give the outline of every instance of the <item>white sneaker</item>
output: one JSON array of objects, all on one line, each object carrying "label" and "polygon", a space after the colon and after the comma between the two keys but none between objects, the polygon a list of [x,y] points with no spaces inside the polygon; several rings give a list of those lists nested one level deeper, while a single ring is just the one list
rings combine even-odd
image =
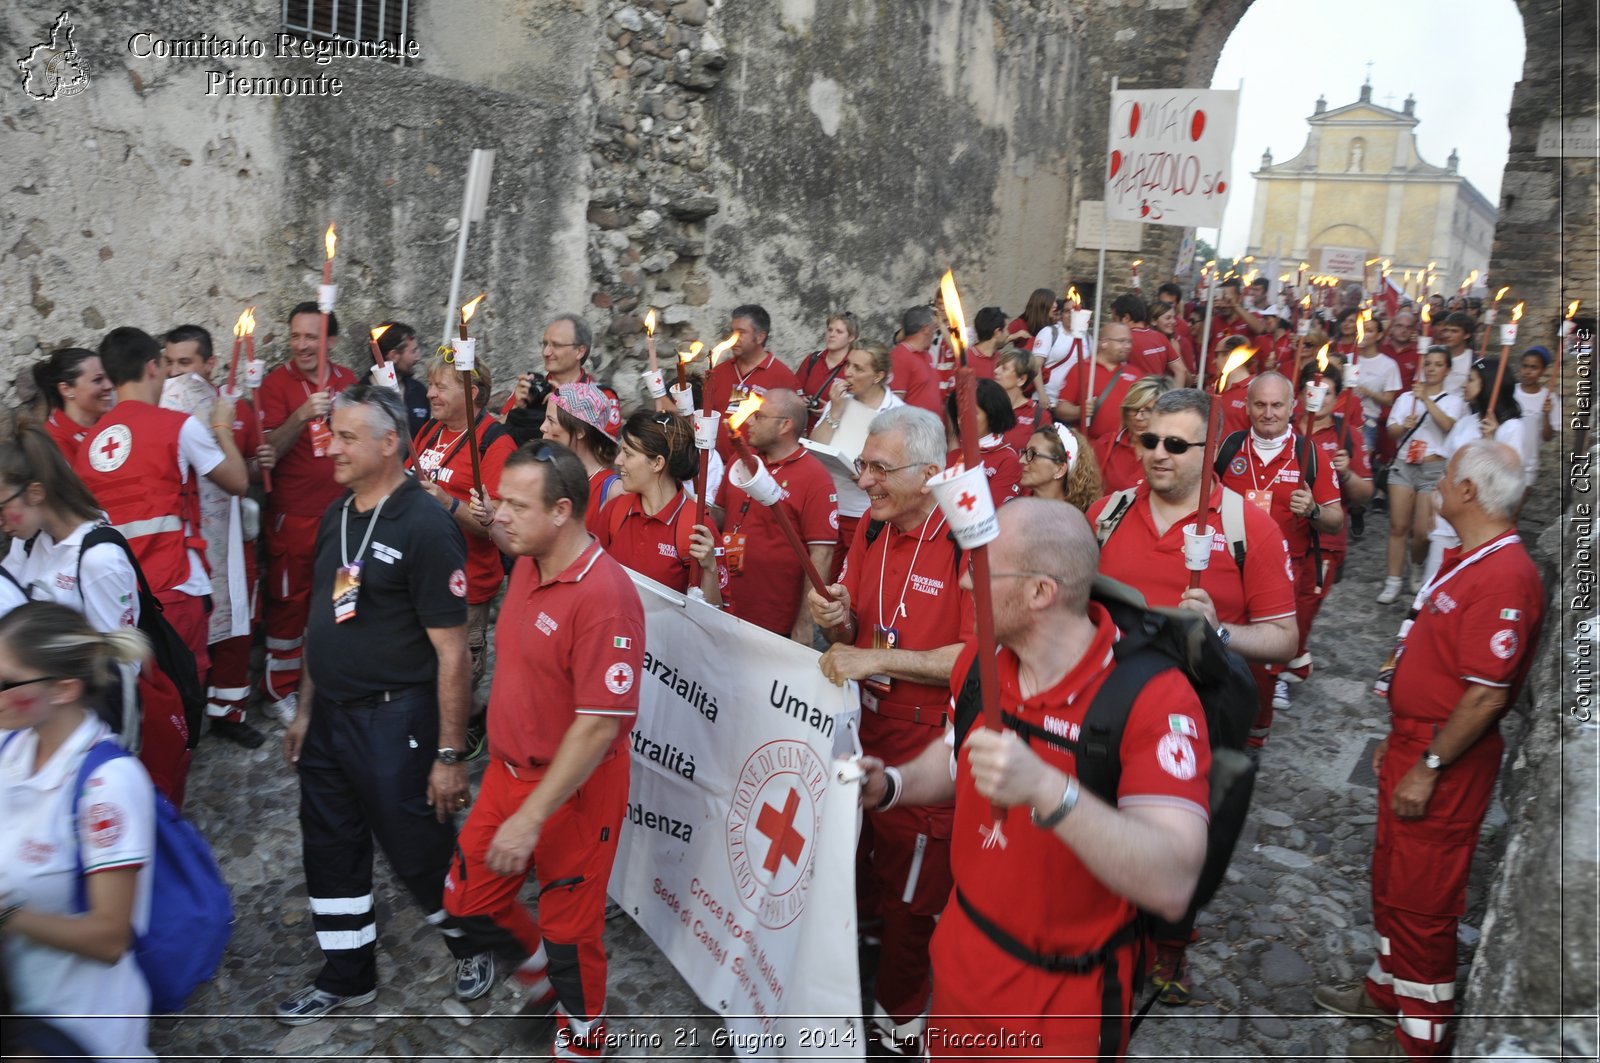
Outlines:
[{"label": "white sneaker", "polygon": [[268,710],[277,719],[286,726],[292,723],[298,714],[298,692],[292,692],[284,697],[273,702]]},{"label": "white sneaker", "polygon": [[1381,604],[1391,604],[1399,598],[1401,590],[1402,580],[1398,577],[1386,577],[1382,590],[1376,600]]},{"label": "white sneaker", "polygon": [[1271,704],[1274,710],[1286,710],[1290,708],[1290,700],[1288,682],[1283,678],[1279,678],[1276,682]]}]

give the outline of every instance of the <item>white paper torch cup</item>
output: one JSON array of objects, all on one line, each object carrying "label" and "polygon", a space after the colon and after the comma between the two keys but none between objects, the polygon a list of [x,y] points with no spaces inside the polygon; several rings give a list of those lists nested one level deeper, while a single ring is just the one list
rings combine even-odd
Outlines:
[{"label": "white paper torch cup", "polygon": [[1343,371],[1343,385],[1346,390],[1352,389],[1358,386],[1360,373],[1360,368],[1358,364],[1351,362],[1347,362]]},{"label": "white paper torch cup", "polygon": [[1085,310],[1072,310],[1070,314],[1070,331],[1076,334],[1086,334],[1089,330],[1093,311]]},{"label": "white paper torch cup", "polygon": [[1214,531],[1208,527],[1197,531],[1195,524],[1188,524],[1183,527],[1185,567],[1191,571],[1203,571],[1208,567],[1214,539]]},{"label": "white paper torch cup", "polygon": [[998,536],[998,523],[985,468],[981,464],[970,469],[958,465],[936,475],[927,482],[959,545],[965,550],[985,545]]},{"label": "white paper torch cup", "polygon": [[703,450],[710,450],[715,447],[718,431],[719,417],[715,414],[709,415],[696,411],[693,415],[695,430],[695,439],[697,448]]},{"label": "white paper torch cup", "polygon": [[317,302],[319,311],[326,314],[334,312],[338,288],[337,284],[319,284],[317,291]]},{"label": "white paper torch cup", "polygon": [[1559,336],[1563,338],[1569,337],[1572,333],[1574,328],[1572,319],[1564,319],[1560,325]]},{"label": "white paper torch cup", "polygon": [[391,362],[380,366],[375,364],[372,369],[373,382],[399,394],[400,389],[395,368]]},{"label": "white paper torch cup", "polygon": [[260,359],[248,359],[245,365],[245,386],[252,390],[259,389],[263,383],[265,372],[265,361]]},{"label": "white paper torch cup", "polygon": [[1320,413],[1325,405],[1329,390],[1329,385],[1325,383],[1311,383],[1306,386],[1305,393],[1305,405],[1307,412],[1314,414]]},{"label": "white paper torch cup", "polygon": [[762,506],[771,507],[781,500],[783,489],[765,466],[758,459],[756,471],[752,474],[742,460],[733,464],[729,470],[728,474],[731,485],[746,493],[749,497]]},{"label": "white paper torch cup", "polygon": [[663,373],[659,370],[646,370],[641,375],[647,391],[652,398],[658,399],[667,396],[667,391]]},{"label": "white paper torch cup", "polygon": [[225,384],[218,389],[221,397],[229,401],[236,402],[242,398],[242,391],[236,386],[230,386]]},{"label": "white paper torch cup", "polygon": [[454,352],[453,364],[456,371],[467,372],[475,369],[475,339],[466,339],[454,338],[450,341]]},{"label": "white paper torch cup", "polygon": [[1492,306],[1483,309],[1483,314],[1482,323],[1486,325],[1491,325],[1496,322],[1497,314],[1497,309]]},{"label": "white paper torch cup", "polygon": [[1297,324],[1297,336],[1304,337],[1310,334],[1312,324],[1311,317],[1307,316],[1301,318]]},{"label": "white paper torch cup", "polygon": [[687,386],[681,387],[674,385],[670,388],[672,400],[677,409],[678,413],[684,416],[694,416],[695,412],[692,388]]},{"label": "white paper torch cup", "polygon": [[1507,347],[1515,345],[1518,328],[1518,323],[1505,323],[1500,326],[1501,340],[1502,347]]}]

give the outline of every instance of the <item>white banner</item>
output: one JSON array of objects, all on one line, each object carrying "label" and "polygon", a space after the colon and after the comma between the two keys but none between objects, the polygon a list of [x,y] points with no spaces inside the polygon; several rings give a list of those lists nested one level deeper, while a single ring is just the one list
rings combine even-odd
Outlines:
[{"label": "white banner", "polygon": [[638,719],[633,732],[630,802],[609,889],[708,1006],[724,1016],[742,1056],[862,1058],[854,868],[858,818],[858,785],[840,781],[834,752],[855,750],[855,686],[835,687],[820,674],[816,652],[634,575],[646,616],[646,643]]},{"label": "white banner", "polygon": [[1239,92],[1232,90],[1163,89],[1112,92],[1105,201],[1107,218],[1180,226],[1219,227],[1232,183],[1231,166]]},{"label": "white banner", "polygon": [[1370,256],[1365,249],[1344,247],[1324,247],[1320,249],[1319,268],[1321,273],[1342,279],[1363,279],[1366,271],[1365,260]]}]

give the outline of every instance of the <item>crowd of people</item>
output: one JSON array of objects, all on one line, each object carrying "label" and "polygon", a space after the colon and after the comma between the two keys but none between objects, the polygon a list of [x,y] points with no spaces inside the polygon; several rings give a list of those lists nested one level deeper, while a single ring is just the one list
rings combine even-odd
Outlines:
[{"label": "crowd of people", "polygon": [[[257,749],[270,719],[299,781],[304,872],[322,969],[276,1010],[292,1026],[375,999],[374,843],[444,941],[463,1002],[513,976],[556,1021],[556,1058],[596,1059],[606,1051],[605,887],[622,829],[646,632],[630,569],[785,638],[816,648],[827,679],[860,684],[864,814],[857,871],[862,935],[879,953],[868,1032],[873,1052],[919,1059],[1028,1014],[1047,1054],[1120,1055],[1139,996],[1188,1002],[1193,887],[1207,851],[1209,731],[1203,706],[1178,672],[1160,674],[1128,704],[1115,794],[1081,791],[1074,770],[1084,712],[1116,669],[1117,626],[1090,594],[1097,573],[1198,617],[1255,677],[1253,757],[1318,661],[1311,629],[1370,513],[1389,517],[1383,604],[1414,596],[1384,681],[1393,727],[1374,761],[1380,784],[1372,885],[1378,956],[1364,986],[1317,991],[1322,1007],[1391,1024],[1370,1050],[1418,1059],[1447,1051],[1466,872],[1498,765],[1497,720],[1518,693],[1540,632],[1544,595],[1514,524],[1560,416],[1547,348],[1529,347],[1509,372],[1486,350],[1472,304],[1428,306],[1429,335],[1410,304],[1365,307],[1357,286],[1328,309],[1301,316],[1293,292],[1228,279],[1204,303],[1174,284],[1116,294],[1093,335],[1072,331],[1073,305],[1041,287],[1014,319],[997,305],[980,308],[963,352],[937,298],[900,313],[893,336],[873,336],[847,311],[826,318],[821,348],[780,359],[761,305],[731,310],[729,356],[693,381],[694,406],[729,414],[759,395],[740,435],[776,481],[805,560],[772,507],[753,503],[726,417],[705,441],[668,391],[591,377],[592,330],[579,314],[556,316],[542,332],[542,373],[522,373],[498,402],[489,368],[419,351],[416,329],[392,320],[376,343],[396,372],[394,387],[323,357],[339,319],[306,302],[288,311],[284,357],[252,393],[220,388],[211,334],[201,326],[111,329],[95,348],[58,349],[34,369],[40,397],[0,445],[0,523],[11,541],[0,579],[0,847],[0,933],[17,1011],[45,1017],[113,1007],[122,1020],[63,1020],[60,1031],[103,1059],[147,1052],[139,982],[127,948],[147,916],[154,792],[180,807],[199,734],[184,691],[203,691],[205,726],[217,739]],[[961,458],[956,380],[961,361],[973,369],[979,455],[1000,520],[990,576],[1005,730],[973,729],[956,748],[951,714],[976,652],[973,574],[926,482]],[[138,753],[98,769],[91,815],[72,820],[74,765],[108,736]],[[192,674],[170,675],[144,654],[152,604],[192,659]],[[1008,847],[984,843],[992,808],[1029,808],[1032,825]],[[536,915],[517,898],[530,874],[541,887]],[[806,586],[806,560],[830,578],[827,594]],[[74,906],[71,874],[88,878],[88,908]],[[468,764],[486,758],[475,797]]]}]

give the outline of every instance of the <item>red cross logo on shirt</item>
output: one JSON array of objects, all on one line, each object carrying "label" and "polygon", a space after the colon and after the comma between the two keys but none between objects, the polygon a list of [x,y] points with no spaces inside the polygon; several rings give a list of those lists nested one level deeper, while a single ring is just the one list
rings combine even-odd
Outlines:
[{"label": "red cross logo on shirt", "polygon": [[978,499],[969,492],[963,492],[957,501],[957,505],[964,510],[970,513]]},{"label": "red cross logo on shirt", "polygon": [[117,439],[113,438],[108,438],[104,446],[99,449],[108,461],[113,459],[116,451],[119,447],[119,443]]},{"label": "red cross logo on shirt", "polygon": [[764,805],[757,819],[756,830],[773,841],[762,867],[770,874],[775,874],[779,869],[784,858],[798,866],[799,858],[804,851],[805,839],[794,827],[800,805],[798,790],[791,787],[781,813],[771,804]]}]

